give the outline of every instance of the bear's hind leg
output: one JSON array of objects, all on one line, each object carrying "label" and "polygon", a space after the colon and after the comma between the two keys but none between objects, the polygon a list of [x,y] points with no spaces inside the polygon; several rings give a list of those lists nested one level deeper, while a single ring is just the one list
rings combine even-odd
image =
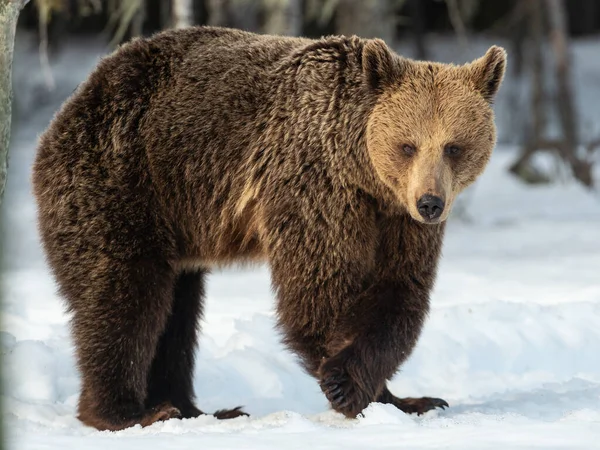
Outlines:
[{"label": "bear's hind leg", "polygon": [[[175,282],[172,306],[167,324],[160,338],[156,353],[148,377],[148,392],[145,404],[147,410],[151,410],[161,405],[172,405],[180,411],[182,418],[194,418],[204,413],[194,405],[193,377],[196,347],[198,337],[199,321],[202,317],[204,297],[204,287],[206,271],[197,272],[183,272],[179,274]],[[239,408],[219,410],[213,414],[219,419],[227,419],[248,415]]]},{"label": "bear's hind leg", "polygon": [[180,410],[182,418],[191,418],[204,414],[194,405],[193,374],[199,322],[202,316],[203,305],[205,272],[184,272],[178,275],[174,288],[174,298],[168,321],[163,333],[160,338],[156,353],[148,377],[148,392],[145,404],[149,409],[161,404],[168,402]]},{"label": "bear's hind leg", "polygon": [[[163,404],[149,410],[144,408],[144,400],[146,396],[148,371],[156,350],[159,337],[166,324],[172,299],[173,273],[167,263],[157,262],[157,255],[137,256],[134,261],[124,261],[106,257],[96,258],[93,265],[99,270],[87,273],[87,279],[63,286],[73,314],[72,328],[77,349],[78,362],[82,377],[82,390],[79,402],[79,419],[86,424],[102,430],[118,430],[138,424],[149,425],[154,422],[180,416],[179,411],[170,404]],[[77,292],[82,284],[86,286],[84,292]]]}]

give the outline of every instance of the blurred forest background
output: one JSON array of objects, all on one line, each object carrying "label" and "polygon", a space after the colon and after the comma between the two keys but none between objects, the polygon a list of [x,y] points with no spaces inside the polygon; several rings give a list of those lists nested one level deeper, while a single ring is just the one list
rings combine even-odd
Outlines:
[{"label": "blurred forest background", "polygon": [[[17,44],[17,51],[26,52],[34,50],[39,53],[38,74],[43,85],[16,90],[17,119],[38,103],[64,96],[57,84],[54,68],[65,49],[73,47],[106,45],[106,51],[136,36],[145,36],[167,28],[194,25],[211,25],[233,27],[263,33],[317,37],[330,34],[355,34],[365,37],[380,37],[401,53],[419,59],[436,59],[448,62],[462,62],[479,56],[485,44],[500,43],[509,51],[509,80],[499,101],[500,142],[517,145],[520,150],[510,170],[527,183],[546,183],[565,176],[573,176],[588,188],[594,185],[593,164],[598,158],[600,139],[599,117],[588,113],[577,97],[587,95],[573,70],[571,49],[573,40],[587,39],[587,52],[600,61],[600,0],[31,0],[20,14],[19,27],[21,34],[29,34],[28,48]],[[600,63],[588,68],[586,80],[600,86]],[[541,153],[551,164],[535,164],[536,158]]]}]

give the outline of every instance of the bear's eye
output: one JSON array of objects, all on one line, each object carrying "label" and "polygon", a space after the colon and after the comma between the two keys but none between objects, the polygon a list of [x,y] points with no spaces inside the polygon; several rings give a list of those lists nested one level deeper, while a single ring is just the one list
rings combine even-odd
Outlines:
[{"label": "bear's eye", "polygon": [[413,156],[416,152],[416,150],[414,146],[407,144],[403,144],[401,147],[403,152],[408,156]]},{"label": "bear's eye", "polygon": [[461,153],[461,149],[458,146],[454,145],[449,145],[445,147],[444,152],[446,155],[451,156],[456,156],[460,154]]}]

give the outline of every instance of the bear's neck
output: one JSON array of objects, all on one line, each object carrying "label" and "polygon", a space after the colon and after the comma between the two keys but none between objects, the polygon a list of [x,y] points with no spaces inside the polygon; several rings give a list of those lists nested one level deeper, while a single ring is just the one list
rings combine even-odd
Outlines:
[{"label": "bear's neck", "polygon": [[265,105],[262,115],[266,128],[259,140],[258,151],[271,153],[269,158],[271,166],[285,169],[285,176],[308,169],[318,171],[342,189],[359,189],[375,199],[382,210],[402,210],[394,194],[378,177],[367,150],[366,137],[368,118],[378,99],[377,94],[370,89],[364,80],[358,47],[362,46],[362,40],[355,38],[341,38],[339,46],[323,48],[313,45],[318,53],[319,62],[315,63],[310,49],[296,52],[295,56],[282,65],[274,75],[270,103]]}]

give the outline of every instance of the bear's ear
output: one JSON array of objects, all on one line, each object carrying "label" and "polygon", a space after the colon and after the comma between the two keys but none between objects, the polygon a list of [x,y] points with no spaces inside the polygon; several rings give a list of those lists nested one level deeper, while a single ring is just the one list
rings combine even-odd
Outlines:
[{"label": "bear's ear", "polygon": [[386,86],[392,84],[393,81],[402,75],[404,63],[403,59],[393,54],[383,40],[379,39],[369,39],[364,45],[362,53],[362,70],[369,87],[377,91],[381,91]]},{"label": "bear's ear", "polygon": [[474,61],[467,66],[470,73],[470,77],[476,88],[488,102],[492,103],[495,95],[500,86],[504,76],[507,56],[506,52],[502,47],[492,46],[488,50],[484,56]]}]

